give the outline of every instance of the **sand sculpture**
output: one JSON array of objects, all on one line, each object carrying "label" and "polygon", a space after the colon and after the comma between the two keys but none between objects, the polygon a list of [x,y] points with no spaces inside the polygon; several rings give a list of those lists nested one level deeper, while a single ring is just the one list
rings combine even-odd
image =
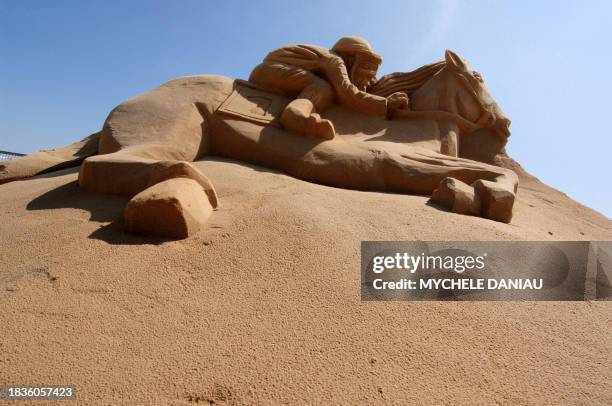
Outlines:
[{"label": "sand sculpture", "polygon": [[300,179],[336,187],[431,195],[433,201],[457,213],[476,215],[503,222],[510,222],[518,181],[516,174],[503,165],[510,124],[490,95],[480,75],[470,69],[464,60],[451,51],[446,51],[444,61],[424,66],[414,72],[389,74],[376,81],[375,76],[382,59],[372,51],[366,40],[347,36],[330,49],[311,45],[291,45],[272,52],[254,69],[249,81],[235,80],[221,76],[204,75],[179,78],[121,104],[111,111],[101,131],[67,147],[39,152],[0,164],[0,184],[69,166],[80,165],[78,184],[86,191],[134,196],[123,211],[126,231],[177,238],[184,238],[198,231],[219,204],[212,182],[190,162],[209,155],[225,157],[279,170]]}]

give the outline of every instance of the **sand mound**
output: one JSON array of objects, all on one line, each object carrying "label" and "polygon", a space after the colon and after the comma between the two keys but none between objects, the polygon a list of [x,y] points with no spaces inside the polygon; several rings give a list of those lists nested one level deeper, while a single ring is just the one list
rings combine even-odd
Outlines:
[{"label": "sand mound", "polygon": [[612,404],[612,354],[612,308],[609,303],[591,302],[567,303],[373,303],[360,301],[360,240],[516,240],[612,240],[612,221],[523,173],[511,225],[450,213],[430,204],[425,197],[337,189],[308,183],[262,168],[214,159],[195,163],[216,185],[221,205],[206,229],[188,240],[168,241],[124,234],[120,223],[127,198],[85,193],[76,186],[77,169],[68,169],[0,186],[0,256],[2,263],[0,270],[0,382],[76,385],[80,404],[189,404],[197,401],[206,404],[401,404],[414,403],[521,404]]}]

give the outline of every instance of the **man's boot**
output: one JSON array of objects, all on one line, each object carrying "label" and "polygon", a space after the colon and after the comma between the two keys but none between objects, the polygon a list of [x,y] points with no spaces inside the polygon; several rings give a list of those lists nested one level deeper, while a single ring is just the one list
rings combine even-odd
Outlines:
[{"label": "man's boot", "polygon": [[280,119],[284,128],[292,132],[312,137],[330,140],[334,138],[335,134],[335,130],[333,124],[328,119],[322,119],[318,114],[313,113],[314,107],[311,101],[307,99],[295,99],[285,107]]}]

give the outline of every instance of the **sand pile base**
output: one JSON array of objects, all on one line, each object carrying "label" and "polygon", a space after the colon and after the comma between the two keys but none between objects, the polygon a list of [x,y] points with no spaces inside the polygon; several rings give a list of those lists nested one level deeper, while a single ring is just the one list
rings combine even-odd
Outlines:
[{"label": "sand pile base", "polygon": [[597,302],[561,303],[368,303],[360,301],[360,240],[516,240],[612,240],[612,221],[533,179],[522,178],[512,224],[447,213],[428,203],[426,197],[343,190],[308,183],[257,167],[213,159],[196,163],[213,181],[219,193],[220,207],[204,230],[188,240],[169,241],[126,235],[120,225],[126,198],[80,192],[76,184],[77,170],[71,169],[0,186],[0,383],[74,384],[81,404],[208,404],[409,404],[612,404],[612,304]]}]

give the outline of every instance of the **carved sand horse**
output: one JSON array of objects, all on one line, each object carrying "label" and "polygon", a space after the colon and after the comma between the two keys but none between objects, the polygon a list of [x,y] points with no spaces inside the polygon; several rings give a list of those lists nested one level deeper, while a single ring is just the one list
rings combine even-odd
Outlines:
[{"label": "carved sand horse", "polygon": [[430,195],[435,202],[457,213],[477,215],[503,222],[510,222],[518,177],[509,169],[461,157],[460,141],[482,131],[502,149],[509,134],[509,120],[503,116],[478,74],[470,70],[465,62],[451,51],[447,51],[444,62],[426,66],[412,73],[396,73],[384,77],[368,92],[385,96],[397,91],[404,91],[410,95],[410,110],[397,110],[392,118],[370,117],[347,109],[340,105],[332,105],[322,116],[334,123],[336,135],[330,140],[312,138],[285,131],[278,118],[292,99],[269,92],[248,82],[207,75],[179,78],[121,104],[110,113],[101,131],[80,142],[64,148],[37,153],[0,164],[0,184],[43,172],[81,163],[78,182],[87,191],[133,196],[124,211],[125,228],[131,232],[180,238],[193,234],[204,224],[218,203],[213,184],[191,162],[208,155],[216,155],[276,169],[303,180],[343,188]]}]

